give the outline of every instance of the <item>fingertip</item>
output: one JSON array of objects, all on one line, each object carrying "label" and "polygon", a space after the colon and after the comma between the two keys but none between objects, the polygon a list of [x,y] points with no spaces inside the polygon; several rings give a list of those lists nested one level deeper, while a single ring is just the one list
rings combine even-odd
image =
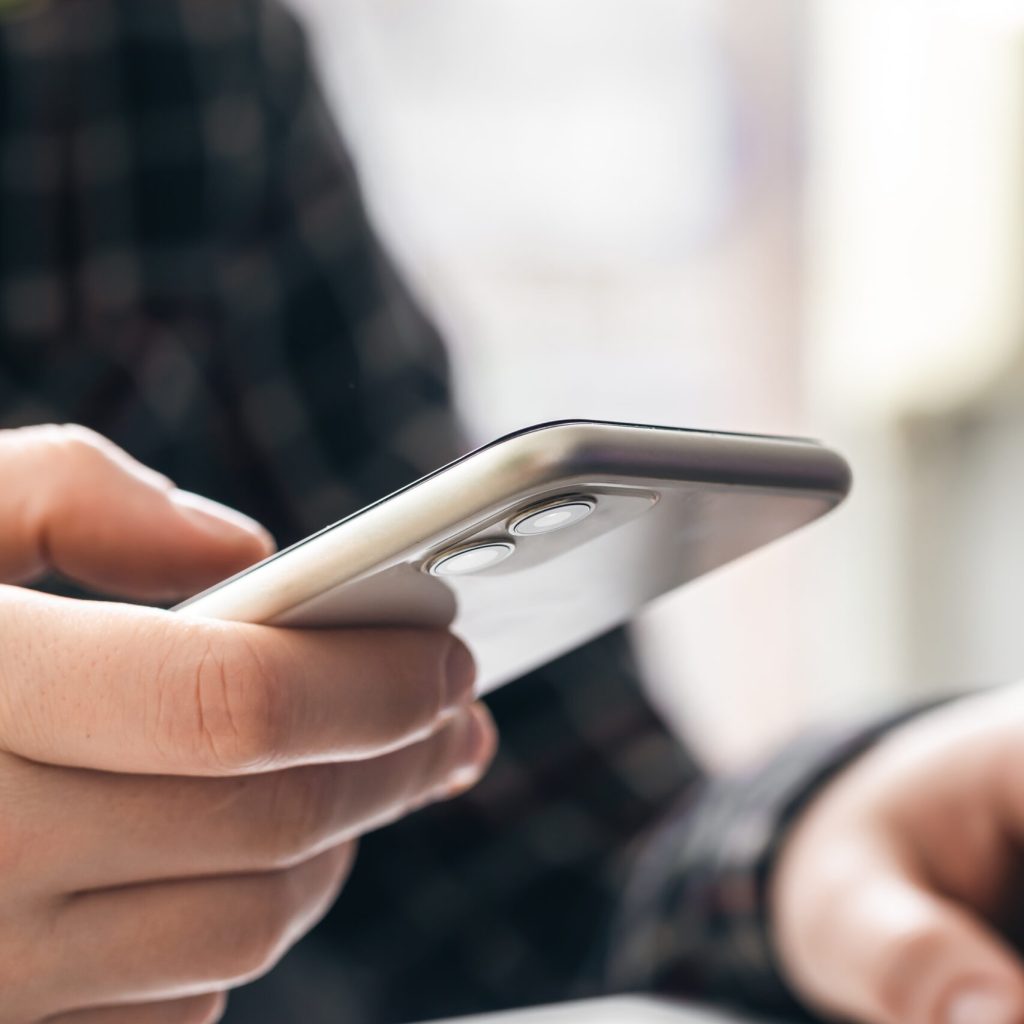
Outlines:
[{"label": "fingertip", "polygon": [[[878,896],[886,898],[886,906],[877,905],[872,919],[875,968],[867,974],[884,1021],[928,1021],[943,1024],[1024,1024],[1024,983],[1017,956],[994,930],[968,907],[926,889],[911,879],[879,886]],[[993,1011],[974,1017],[981,1008]]]},{"label": "fingertip", "polygon": [[939,1017],[940,1024],[1022,1024],[1024,1020],[1024,1002],[1019,991],[1015,993],[1003,985],[974,980],[953,991]]},{"label": "fingertip", "polygon": [[494,757],[497,746],[497,733],[491,716],[482,704],[476,703],[464,711],[458,725],[455,741],[454,767],[449,774],[441,793],[441,799],[451,799],[474,787],[485,775]]},{"label": "fingertip", "polygon": [[181,519],[192,528],[198,528],[218,543],[249,548],[253,554],[253,561],[266,557],[276,551],[276,542],[270,533],[254,519],[232,508],[192,492],[175,489],[168,493],[168,499]]},{"label": "fingertip", "polygon": [[335,853],[337,860],[340,879],[343,881],[349,876],[354,868],[357,859],[359,848],[358,840],[352,839],[341,844],[335,848]]},{"label": "fingertip", "polygon": [[457,709],[467,703],[472,698],[477,672],[475,661],[467,645],[455,636],[450,636],[444,663],[444,710],[449,711]]},{"label": "fingertip", "polygon": [[470,712],[473,717],[476,736],[476,748],[474,752],[474,757],[482,766],[484,770],[490,765],[496,755],[499,742],[499,735],[494,720],[486,706],[479,702],[470,707]]},{"label": "fingertip", "polygon": [[133,504],[122,504],[117,522],[109,521],[103,531],[92,530],[93,545],[87,547],[79,542],[62,561],[70,575],[112,593],[142,600],[175,601],[209,587],[242,571],[272,554],[276,547],[273,538],[261,525],[238,511],[190,492],[173,489],[157,494],[150,491],[138,494]]}]

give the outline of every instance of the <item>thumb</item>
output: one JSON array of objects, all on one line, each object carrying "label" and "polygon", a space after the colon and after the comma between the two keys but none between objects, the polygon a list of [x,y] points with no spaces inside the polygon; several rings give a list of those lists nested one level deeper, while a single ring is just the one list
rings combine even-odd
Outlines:
[{"label": "thumb", "polygon": [[834,923],[847,936],[845,993],[835,992],[836,1008],[858,1020],[881,1024],[1024,1024],[1024,970],[1011,948],[967,908],[934,893],[913,879],[894,874],[869,882],[865,888],[850,894],[850,907],[855,919]]},{"label": "thumb", "polygon": [[100,435],[78,426],[46,426],[0,431],[0,582],[23,582],[49,569],[98,590],[139,599],[170,599],[203,588],[269,554],[274,548],[269,534],[253,520],[214,502],[176,489],[168,479],[145,467]]}]

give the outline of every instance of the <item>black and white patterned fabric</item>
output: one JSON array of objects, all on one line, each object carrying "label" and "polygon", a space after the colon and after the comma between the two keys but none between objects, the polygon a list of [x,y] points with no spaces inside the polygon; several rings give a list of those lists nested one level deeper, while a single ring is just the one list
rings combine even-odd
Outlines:
[{"label": "black and white patterned fabric", "polygon": [[[89,425],[185,486],[262,519],[285,545],[463,453],[459,429],[449,402],[444,348],[373,238],[353,171],[319,96],[299,27],[276,0],[0,0],[0,425],[72,420]],[[702,788],[699,771],[645,702],[624,637],[616,633],[495,694],[489,701],[502,733],[502,752],[488,779],[474,792],[366,839],[352,880],[326,921],[267,978],[234,995],[229,1021],[382,1024],[507,1007],[642,986],[786,1000],[772,966],[760,884],[790,810],[861,742],[795,748],[761,773],[753,786],[721,780]]]}]

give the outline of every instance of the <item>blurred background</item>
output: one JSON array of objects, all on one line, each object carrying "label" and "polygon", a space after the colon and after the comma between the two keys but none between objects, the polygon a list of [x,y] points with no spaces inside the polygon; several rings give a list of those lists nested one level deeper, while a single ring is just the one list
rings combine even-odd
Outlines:
[{"label": "blurred background", "polygon": [[855,492],[845,509],[810,530],[656,605],[634,628],[656,701],[712,763],[724,766],[754,756],[805,721],[873,710],[935,694],[1024,676],[1024,629],[1018,621],[1024,559],[1024,0],[543,0],[293,0],[311,25],[329,96],[354,143],[378,225],[443,327],[455,357],[459,400],[474,439],[482,440],[537,420],[575,415],[820,437],[843,450],[855,467]]}]

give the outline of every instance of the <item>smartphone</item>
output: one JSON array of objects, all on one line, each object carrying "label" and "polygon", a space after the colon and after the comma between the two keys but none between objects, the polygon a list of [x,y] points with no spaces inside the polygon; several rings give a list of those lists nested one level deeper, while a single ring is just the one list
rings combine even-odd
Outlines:
[{"label": "smartphone", "polygon": [[850,470],[840,455],[810,440],[580,420],[540,424],[496,440],[177,606],[180,612],[228,620],[305,627],[400,625],[450,628],[468,644],[478,663],[478,692],[487,693],[630,619],[646,603],[822,516],[841,502],[850,488]]}]

